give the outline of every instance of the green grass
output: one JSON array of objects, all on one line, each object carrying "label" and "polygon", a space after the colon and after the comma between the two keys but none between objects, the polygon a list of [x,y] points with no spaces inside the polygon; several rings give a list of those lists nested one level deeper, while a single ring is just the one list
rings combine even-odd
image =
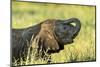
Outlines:
[{"label": "green grass", "polygon": [[[35,3],[19,2],[12,2],[12,27],[15,28],[23,28],[38,24],[39,23],[42,21],[46,20],[47,19],[65,19],[73,17],[75,17],[80,19],[81,23],[82,26],[78,36],[74,39],[74,43],[65,45],[64,48],[64,50],[62,50],[58,53],[55,53],[51,55],[52,62],[50,63],[59,63],[68,62],[85,61],[92,61],[96,60],[95,51],[96,47],[95,46],[95,22],[96,24],[95,19],[95,7],[93,6],[87,6],[73,5],[69,5],[59,4],[61,5],[55,4],[51,4]],[[31,60],[31,62],[28,62],[28,60],[24,61],[23,62],[22,60],[20,65],[26,64],[24,65],[31,64],[43,64],[48,63],[42,59],[40,59],[36,61],[33,60],[35,59]],[[14,65],[19,65],[15,63]]]}]

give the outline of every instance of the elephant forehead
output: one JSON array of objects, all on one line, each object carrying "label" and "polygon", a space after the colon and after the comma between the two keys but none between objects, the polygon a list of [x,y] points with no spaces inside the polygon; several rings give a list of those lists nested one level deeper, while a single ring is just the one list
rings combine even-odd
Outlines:
[{"label": "elephant forehead", "polygon": [[41,26],[41,30],[53,30],[55,26],[53,25],[55,24],[50,24],[52,23],[48,24],[44,24]]}]

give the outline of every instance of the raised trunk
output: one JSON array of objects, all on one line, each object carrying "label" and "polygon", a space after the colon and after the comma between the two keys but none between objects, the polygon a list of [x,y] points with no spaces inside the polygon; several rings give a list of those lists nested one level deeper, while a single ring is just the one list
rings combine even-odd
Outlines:
[{"label": "raised trunk", "polygon": [[76,18],[71,18],[67,20],[66,19],[64,23],[66,24],[75,23],[75,27],[73,24],[74,29],[72,30],[74,35],[77,35],[80,30],[81,26],[80,20]]}]

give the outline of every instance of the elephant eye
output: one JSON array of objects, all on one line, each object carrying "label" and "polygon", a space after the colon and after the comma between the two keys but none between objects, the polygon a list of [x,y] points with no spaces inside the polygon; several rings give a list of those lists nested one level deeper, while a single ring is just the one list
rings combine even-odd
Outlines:
[{"label": "elephant eye", "polygon": [[67,27],[64,27],[64,31],[66,28]]}]

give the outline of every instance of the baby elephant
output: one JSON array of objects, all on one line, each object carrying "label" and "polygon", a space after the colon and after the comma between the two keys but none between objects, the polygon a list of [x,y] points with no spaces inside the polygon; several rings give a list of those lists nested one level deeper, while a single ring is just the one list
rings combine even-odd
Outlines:
[{"label": "baby elephant", "polygon": [[[53,53],[58,52],[63,49],[64,49],[64,45],[70,43],[72,43],[74,38],[76,37],[79,32],[81,27],[80,20],[76,18],[72,18],[65,20],[53,19],[49,19],[42,22],[38,24],[37,25],[22,29],[12,29],[12,57],[16,58],[14,59],[19,59],[20,57],[24,57],[25,54],[27,54],[27,51],[29,47],[30,47],[34,48],[32,49],[37,48],[38,51],[42,50],[43,53],[45,51],[50,54]],[[33,44],[34,41],[37,44]]]}]

